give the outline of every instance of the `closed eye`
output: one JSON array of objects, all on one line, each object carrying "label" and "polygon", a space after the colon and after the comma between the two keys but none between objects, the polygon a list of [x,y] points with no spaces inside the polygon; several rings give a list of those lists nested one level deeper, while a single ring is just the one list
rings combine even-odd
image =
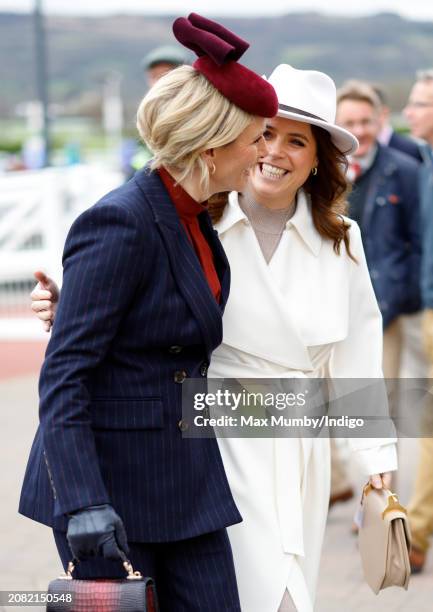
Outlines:
[{"label": "closed eye", "polygon": [[260,142],[264,135],[265,134],[261,133],[256,140],[253,141],[253,144],[258,144]]}]

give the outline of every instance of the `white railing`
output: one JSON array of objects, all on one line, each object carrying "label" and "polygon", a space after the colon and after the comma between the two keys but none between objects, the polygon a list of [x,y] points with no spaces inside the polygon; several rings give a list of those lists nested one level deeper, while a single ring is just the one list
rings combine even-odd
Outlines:
[{"label": "white railing", "polygon": [[34,172],[21,172],[0,176],[0,341],[5,339],[38,337],[42,334],[41,325],[32,318],[29,306],[29,293],[34,284],[33,275],[34,269],[41,269],[58,281],[61,281],[61,255],[66,234],[74,219],[103,195],[120,184],[123,180],[122,173],[101,167],[79,165],[68,168],[52,168]]}]

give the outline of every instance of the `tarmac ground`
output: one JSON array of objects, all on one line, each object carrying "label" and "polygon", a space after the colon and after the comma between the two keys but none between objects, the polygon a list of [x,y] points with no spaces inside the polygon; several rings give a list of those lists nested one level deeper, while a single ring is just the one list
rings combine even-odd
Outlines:
[{"label": "tarmac ground", "polygon": [[[15,367],[13,372],[0,378],[0,418],[1,488],[0,520],[1,530],[0,565],[0,591],[46,590],[48,583],[62,572],[50,530],[18,514],[17,510],[20,488],[29,451],[36,428],[38,415],[37,388],[37,375]],[[433,550],[430,555],[425,571],[420,575],[412,577],[408,592],[398,588],[388,589],[375,596],[364,582],[357,545],[357,538],[350,533],[353,516],[357,507],[358,499],[332,508],[329,515],[322,558],[316,612],[346,612],[350,611],[371,612],[433,612]],[[405,505],[408,501],[417,459],[417,440],[405,439],[400,442],[400,468],[398,486],[401,502]],[[4,347],[0,345],[0,364],[7,363]],[[0,607],[5,612],[24,609],[16,607]],[[361,491],[362,481],[354,479],[356,488]],[[31,607],[40,612],[42,607]]]}]

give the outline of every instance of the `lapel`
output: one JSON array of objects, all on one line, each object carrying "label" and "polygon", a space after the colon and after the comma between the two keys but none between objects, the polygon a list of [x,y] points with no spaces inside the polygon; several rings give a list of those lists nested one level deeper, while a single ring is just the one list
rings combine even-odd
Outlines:
[{"label": "lapel", "polygon": [[307,348],[288,314],[286,305],[274,281],[271,273],[262,255],[253,230],[239,206],[236,193],[231,193],[230,202],[221,220],[216,226],[225,249],[229,257],[232,281],[230,295],[224,315],[224,343],[238,349],[291,369],[311,371],[313,368]]},{"label": "lapel", "polygon": [[[208,354],[222,341],[222,312],[211,291],[197,257],[180,221],[175,208],[162,182],[157,173],[146,168],[135,175],[135,179],[142,190],[152,212],[166,249],[174,278],[178,287],[199,325]],[[224,270],[225,258],[221,247],[217,254],[218,264],[225,287],[225,300],[227,299],[229,280],[228,270]],[[214,233],[207,228],[206,239]],[[210,247],[214,249],[215,237]],[[207,213],[202,214],[207,217]]]},{"label": "lapel", "polygon": [[322,247],[323,240],[315,227],[312,219],[311,204],[310,199],[302,189],[300,189],[297,194],[296,202],[297,204],[295,213],[289,221],[287,225],[295,228],[298,234],[301,239],[316,258],[318,258]]},{"label": "lapel", "polygon": [[394,161],[386,158],[386,150],[380,144],[377,156],[370,176],[368,189],[362,219],[362,229],[368,231],[370,225],[377,205],[382,205],[387,203],[385,188],[389,178],[394,172],[396,168]]}]

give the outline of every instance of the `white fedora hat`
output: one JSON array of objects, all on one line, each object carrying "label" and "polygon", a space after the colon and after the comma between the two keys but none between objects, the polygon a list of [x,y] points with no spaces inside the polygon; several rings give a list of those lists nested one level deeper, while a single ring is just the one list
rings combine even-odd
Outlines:
[{"label": "white fedora hat", "polygon": [[340,151],[347,155],[355,152],[359,144],[355,136],[348,131],[335,124],[336,112],[336,88],[333,80],[323,72],[296,69],[287,64],[281,64],[274,69],[268,80],[276,91],[279,103],[278,116],[319,126],[330,133],[332,141]]}]

